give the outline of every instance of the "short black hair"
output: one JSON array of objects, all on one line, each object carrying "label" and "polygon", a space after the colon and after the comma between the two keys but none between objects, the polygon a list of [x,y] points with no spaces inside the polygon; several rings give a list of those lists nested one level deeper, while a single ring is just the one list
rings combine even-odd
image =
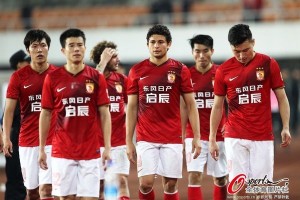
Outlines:
[{"label": "short black hair", "polygon": [[98,64],[100,61],[100,57],[105,48],[109,48],[116,49],[117,47],[117,45],[115,43],[111,42],[109,42],[105,40],[105,41],[100,42],[94,46],[92,50],[91,51],[90,56],[90,60],[91,60],[96,64]]},{"label": "short black hair", "polygon": [[206,46],[210,48],[211,49],[213,49],[213,38],[211,36],[207,35],[198,34],[200,35],[195,35],[193,38],[189,39],[190,44],[192,49],[194,49],[195,44],[201,44]]},{"label": "short black hair", "polygon": [[243,24],[236,24],[238,25],[234,25],[229,31],[228,36],[228,40],[231,45],[236,46],[241,44],[247,40],[252,40],[252,35],[251,31],[249,27],[249,25]]},{"label": "short black hair", "polygon": [[172,37],[170,32],[168,28],[167,27],[167,26],[159,24],[157,24],[155,25],[149,29],[147,35],[146,40],[147,38],[147,43],[149,42],[149,38],[153,35],[161,35],[165,36],[167,43],[168,43],[172,41]]},{"label": "short black hair", "polygon": [[75,28],[70,28],[63,32],[60,36],[60,43],[62,48],[65,48],[66,40],[67,38],[74,37],[82,37],[84,41],[84,45],[86,41],[86,38],[84,32],[82,30]]},{"label": "short black hair", "polygon": [[28,52],[29,47],[32,43],[37,41],[38,42],[43,41],[41,40],[45,39],[47,44],[48,48],[50,47],[51,39],[49,35],[44,31],[39,29],[31,29],[33,30],[29,30],[26,35],[23,42],[24,42],[25,47]]}]

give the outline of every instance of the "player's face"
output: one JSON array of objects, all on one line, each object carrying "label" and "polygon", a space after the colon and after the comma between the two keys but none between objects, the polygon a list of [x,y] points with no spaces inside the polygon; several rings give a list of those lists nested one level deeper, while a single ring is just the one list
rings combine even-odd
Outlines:
[{"label": "player's face", "polygon": [[194,46],[192,53],[193,55],[196,66],[201,68],[206,69],[210,67],[212,62],[211,58],[214,51],[214,50],[204,45],[195,43]]},{"label": "player's face", "polygon": [[117,71],[118,69],[118,68],[120,61],[117,51],[112,57],[107,66],[108,70],[111,71]]},{"label": "player's face", "polygon": [[150,56],[156,58],[156,59],[160,59],[166,56],[167,52],[171,45],[171,41],[170,43],[167,43],[165,36],[161,35],[152,35],[149,39],[148,43],[148,47],[150,54]]},{"label": "player's face", "polygon": [[31,58],[31,62],[34,63],[38,64],[42,64],[47,62],[48,52],[48,46],[45,38],[40,41],[35,41],[29,45],[28,52],[30,54]]},{"label": "player's face", "polygon": [[231,45],[231,48],[235,58],[241,63],[245,65],[251,61],[253,59],[254,55],[254,51],[253,49],[255,42],[254,40],[246,40],[245,42],[239,45],[235,46]]},{"label": "player's face", "polygon": [[81,37],[69,37],[71,38],[67,38],[66,41],[65,48],[62,48],[62,52],[64,53],[66,57],[68,62],[71,63],[77,64],[83,62],[85,51],[86,49],[83,38]]}]

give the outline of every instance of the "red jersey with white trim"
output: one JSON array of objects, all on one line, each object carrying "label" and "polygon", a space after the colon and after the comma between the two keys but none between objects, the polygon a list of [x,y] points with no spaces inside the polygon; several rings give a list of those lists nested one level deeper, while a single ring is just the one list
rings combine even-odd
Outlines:
[{"label": "red jersey with white trim", "polygon": [[[201,140],[209,141],[210,125],[210,116],[212,107],[214,100],[214,92],[213,92],[215,73],[218,66],[214,64],[208,71],[203,74],[197,71],[195,67],[192,67],[189,69],[191,74],[192,79],[192,83],[194,90],[196,103],[199,115],[200,126]],[[221,131],[226,121],[225,110],[224,107],[222,118],[219,126],[217,131],[216,140],[219,141],[225,141]],[[186,138],[193,138],[193,132],[189,121],[186,128]]]},{"label": "red jersey with white trim", "polygon": [[[21,124],[19,138],[19,146],[26,147],[32,147],[39,146],[39,117],[41,109],[41,103],[42,89],[45,78],[47,74],[57,69],[54,65],[49,65],[48,69],[41,73],[33,70],[29,64],[13,73],[10,79],[7,91],[6,98],[14,99],[18,99],[20,103],[21,117]],[[47,145],[51,144],[53,133],[53,129],[50,129],[46,143]]]},{"label": "red jersey with white trim", "polygon": [[262,54],[256,53],[253,59],[245,66],[233,57],[222,64],[217,70],[215,78],[214,91],[215,95],[223,96],[227,95],[229,110],[225,133],[225,137],[262,141],[265,140],[273,140],[271,109],[270,96],[271,89],[281,88],[285,86],[280,71],[279,65],[274,59]]},{"label": "red jersey with white trim", "polygon": [[134,94],[138,95],[138,112],[136,132],[137,141],[144,141],[158,143],[182,143],[180,116],[180,95],[183,93],[189,93],[193,92],[190,73],[187,67],[183,64],[173,59],[169,59],[164,63],[162,65],[158,66],[150,62],[148,58],[132,67],[129,73],[128,80],[128,86],[127,95]]},{"label": "red jersey with white trim", "polygon": [[72,74],[66,71],[65,67],[61,67],[46,77],[43,89],[42,108],[52,110],[57,113],[56,127],[52,143],[52,156],[54,157],[78,160],[86,160],[98,158],[100,157],[99,146],[99,140],[100,124],[98,108],[102,105],[109,104],[109,102],[106,83],[103,75],[91,67],[85,66],[82,71],[75,75]]},{"label": "red jersey with white trim", "polygon": [[[105,78],[107,79],[106,80],[108,91],[110,102],[110,110],[112,126],[111,145],[113,147],[124,145],[126,145],[126,140],[125,142],[126,136],[125,121],[126,117],[125,110],[125,105],[127,102],[127,96],[126,92],[127,88],[127,78],[125,75],[115,72],[111,72],[109,76]],[[104,145],[103,134],[100,134],[100,144],[103,148]]]}]

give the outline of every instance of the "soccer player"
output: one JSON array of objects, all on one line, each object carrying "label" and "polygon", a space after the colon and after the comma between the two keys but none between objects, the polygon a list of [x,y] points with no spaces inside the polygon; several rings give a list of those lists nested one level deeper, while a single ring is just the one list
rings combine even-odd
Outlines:
[{"label": "soccer player", "polygon": [[[127,77],[124,75],[117,72],[119,66],[120,60],[117,51],[117,47],[116,43],[105,41],[100,42],[92,49],[90,57],[93,62],[97,65],[97,70],[103,73],[105,77],[107,85],[110,102],[110,110],[112,126],[111,145],[111,152],[110,156],[114,166],[114,172],[118,174],[119,180],[119,199],[124,200],[129,199],[128,178],[130,167],[130,163],[127,158],[126,149],[125,136],[126,138],[125,125],[125,105],[127,102],[126,87],[127,89]],[[104,165],[102,165],[100,175],[100,199],[104,199],[103,197],[104,175]],[[102,134],[100,134],[100,138],[101,152],[103,152],[104,147]]]},{"label": "soccer player", "polygon": [[[155,176],[157,174],[162,176],[162,180],[164,191],[164,199],[179,199],[177,184],[178,178],[182,178],[183,150],[180,119],[180,96],[182,95],[186,105],[188,116],[193,130],[194,138],[192,144],[192,152],[195,152],[194,158],[198,157],[200,153],[200,143],[199,118],[194,97],[190,73],[187,67],[183,64],[175,60],[168,57],[167,52],[171,46],[172,40],[171,34],[169,30],[166,26],[157,24],[150,28],[146,36],[147,44],[151,57],[133,66],[129,72],[127,88],[128,99],[126,119],[126,140],[128,159],[135,164],[137,158],[137,166],[139,181],[139,198],[150,200],[155,199],[153,188]],[[137,143],[136,148],[132,140],[135,128],[136,128],[136,137]]]},{"label": "soccer player", "polygon": [[[11,157],[5,157],[6,162],[5,166],[6,178],[7,176],[5,195],[5,199],[14,200],[25,199],[26,195],[26,188],[25,188],[21,170],[19,155],[19,135],[21,119],[20,108],[19,102],[18,101],[14,112],[12,125],[10,137],[13,147],[13,152]],[[17,70],[29,65],[31,60],[29,55],[24,52],[23,50],[19,50],[12,55],[9,60],[10,66],[13,70]],[[4,121],[2,117],[1,122]]]},{"label": "soccer player", "polygon": [[190,39],[190,43],[192,50],[192,54],[195,62],[195,66],[189,68],[191,74],[193,87],[194,89],[196,103],[199,115],[201,139],[201,147],[202,147],[200,156],[196,159],[192,159],[192,144],[193,132],[190,124],[187,119],[187,113],[183,102],[181,106],[181,110],[183,135],[185,139],[185,146],[186,162],[188,174],[188,200],[203,200],[201,188],[202,176],[206,163],[207,165],[207,174],[213,176],[214,188],[213,200],[226,200],[227,193],[226,186],[227,166],[224,145],[224,140],[222,133],[226,119],[225,114],[225,110],[223,107],[221,122],[217,130],[217,141],[220,148],[220,153],[219,160],[215,161],[211,156],[208,149],[210,113],[213,103],[214,95],[213,90],[214,78],[216,70],[218,66],[212,62],[212,56],[214,52],[213,45],[213,38],[208,35],[197,35]]},{"label": "soccer player", "polygon": [[61,34],[60,41],[62,48],[62,52],[66,58],[66,64],[47,76],[43,87],[42,102],[42,109],[39,122],[40,124],[40,148],[39,161],[40,165],[44,170],[48,167],[44,148],[47,135],[50,124],[50,117],[52,112],[56,112],[57,118],[56,123],[54,123],[55,129],[53,140],[52,158],[53,186],[53,195],[60,197],[60,199],[75,199],[79,197],[86,199],[95,200],[99,198],[99,165],[100,161],[99,144],[99,139],[100,125],[104,134],[105,150],[108,153],[103,156],[109,159],[111,125],[109,109],[109,99],[106,91],[107,89],[104,77],[96,70],[84,64],[84,56],[86,49],[85,43],[86,41],[85,34],[79,29],[68,29]]},{"label": "soccer player", "polygon": [[[244,24],[236,24],[229,30],[228,39],[234,56],[222,64],[218,69],[216,73],[214,85],[214,92],[215,96],[210,121],[210,135],[209,140],[210,152],[214,159],[218,159],[220,155],[219,147],[216,141],[216,135],[222,115],[223,102],[226,96],[228,100],[229,111],[224,133],[226,154],[229,171],[229,182],[239,175],[244,174],[246,179],[262,179],[266,176],[268,180],[272,181],[273,177],[274,153],[274,138],[272,128],[272,124],[270,100],[270,93],[272,88],[277,98],[283,126],[281,133],[282,140],[281,147],[287,147],[291,141],[291,137],[289,129],[289,122],[290,110],[289,103],[284,88],[284,83],[282,79],[279,66],[275,59],[263,54],[254,51],[255,40],[252,38],[252,34],[248,25]],[[237,194],[239,192],[234,189],[230,188],[230,183],[227,190]],[[239,194],[242,194],[242,189]]]},{"label": "soccer player", "polygon": [[[21,127],[19,135],[19,149],[20,163],[25,186],[27,190],[28,198],[31,199],[53,199],[51,192],[51,169],[45,170],[41,170],[38,164],[39,140],[39,135],[38,131],[39,127],[38,120],[41,109],[41,102],[42,88],[46,75],[56,69],[55,66],[48,64],[47,59],[51,40],[49,36],[45,31],[37,29],[29,30],[24,39],[24,45],[31,58],[31,63],[23,68],[18,70],[13,73],[10,79],[7,91],[3,122],[4,142],[4,146],[3,151],[6,156],[11,157],[13,152],[13,147],[10,138],[11,129],[15,110],[19,100],[21,111]],[[47,152],[50,156],[52,136],[52,131],[51,129],[46,144]]]}]

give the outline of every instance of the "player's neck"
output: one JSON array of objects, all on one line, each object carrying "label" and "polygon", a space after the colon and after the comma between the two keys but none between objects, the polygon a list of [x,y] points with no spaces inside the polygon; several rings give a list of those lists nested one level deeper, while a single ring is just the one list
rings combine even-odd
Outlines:
[{"label": "player's neck", "polygon": [[83,70],[85,65],[83,62],[79,62],[81,63],[68,63],[64,65],[66,66],[64,66],[67,71],[72,74],[75,75]]},{"label": "player's neck", "polygon": [[197,66],[197,63],[195,67],[197,71],[203,74],[210,70],[212,68],[213,64],[214,63],[210,63],[206,66],[201,66],[198,64]]},{"label": "player's neck", "polygon": [[41,63],[39,63],[31,62],[30,65],[32,69],[33,70],[41,74],[42,73],[48,69],[49,65],[47,62]]},{"label": "player's neck", "polygon": [[156,64],[154,65],[159,66],[164,63],[168,60],[168,57],[167,56],[161,57],[163,58],[153,57],[153,56],[149,58],[151,59],[149,59],[151,63]]}]

